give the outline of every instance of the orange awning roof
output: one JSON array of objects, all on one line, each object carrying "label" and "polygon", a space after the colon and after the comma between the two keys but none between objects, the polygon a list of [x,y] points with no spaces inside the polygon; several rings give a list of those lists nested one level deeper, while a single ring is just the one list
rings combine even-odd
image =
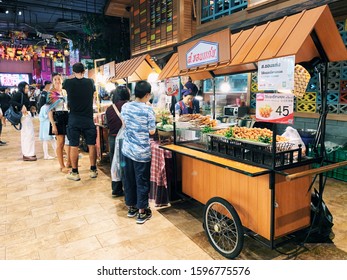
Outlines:
[{"label": "orange awning roof", "polygon": [[147,80],[149,74],[155,72],[159,74],[161,70],[157,64],[151,59],[150,55],[145,54],[116,64],[116,75],[110,79],[112,82],[116,82],[121,84],[126,82],[126,79],[128,79],[128,82],[134,82],[142,80]]},{"label": "orange awning roof", "polygon": [[[174,53],[169,60],[165,66],[162,70],[162,71],[159,75],[158,80],[164,80],[168,78],[175,77],[179,76],[180,75],[178,63],[178,53]],[[212,75],[208,72],[199,72],[195,73],[190,71],[189,76],[194,80],[199,80],[212,78]]]},{"label": "orange awning roof", "polygon": [[183,70],[179,71],[179,75],[189,75],[192,73],[211,71],[216,75],[253,71],[257,69],[257,61],[292,55],[296,55],[296,63],[307,61],[321,56],[311,36],[311,32],[315,31],[329,61],[336,61],[347,60],[347,50],[337,29],[336,25],[329,8],[327,5],[309,10],[305,10],[298,14],[284,17],[284,18],[251,28],[231,35],[231,60],[223,65],[218,63],[211,65]]}]

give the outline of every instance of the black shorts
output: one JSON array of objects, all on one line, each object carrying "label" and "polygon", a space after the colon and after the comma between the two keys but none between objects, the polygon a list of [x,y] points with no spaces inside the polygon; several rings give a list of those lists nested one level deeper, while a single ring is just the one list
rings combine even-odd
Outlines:
[{"label": "black shorts", "polygon": [[[53,111],[53,118],[58,130],[58,135],[67,135],[68,114],[68,111]],[[52,132],[52,127],[50,123],[49,134],[50,135],[54,135]]]},{"label": "black shorts", "polygon": [[72,125],[68,125],[67,128],[67,134],[69,141],[69,146],[77,147],[79,146],[80,138],[81,134],[83,136],[87,145],[95,145],[96,141],[97,133],[95,124],[89,124],[91,125],[80,127],[79,127]]}]

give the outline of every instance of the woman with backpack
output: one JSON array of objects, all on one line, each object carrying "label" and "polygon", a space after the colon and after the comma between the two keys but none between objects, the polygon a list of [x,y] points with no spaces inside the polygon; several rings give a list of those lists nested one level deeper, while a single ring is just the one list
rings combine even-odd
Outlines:
[{"label": "woman with backpack", "polygon": [[18,84],[18,91],[15,93],[10,102],[11,105],[14,106],[17,111],[21,111],[23,115],[21,122],[22,122],[21,137],[21,148],[23,156],[23,161],[36,161],[37,159],[35,151],[35,138],[33,121],[33,117],[30,111],[29,88],[29,84],[24,81]]}]

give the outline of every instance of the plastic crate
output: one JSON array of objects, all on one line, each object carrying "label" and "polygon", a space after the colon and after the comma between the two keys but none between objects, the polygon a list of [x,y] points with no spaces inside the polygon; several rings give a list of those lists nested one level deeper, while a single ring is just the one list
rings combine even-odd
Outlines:
[{"label": "plastic crate", "polygon": [[347,92],[343,93],[342,91],[340,94],[340,103],[346,104],[347,102]]},{"label": "plastic crate", "polygon": [[[346,161],[347,159],[347,150],[339,149],[341,150],[337,150],[328,155],[328,159],[333,162],[339,162]],[[333,178],[347,182],[347,166],[345,166],[343,167],[334,169],[333,172]]]}]

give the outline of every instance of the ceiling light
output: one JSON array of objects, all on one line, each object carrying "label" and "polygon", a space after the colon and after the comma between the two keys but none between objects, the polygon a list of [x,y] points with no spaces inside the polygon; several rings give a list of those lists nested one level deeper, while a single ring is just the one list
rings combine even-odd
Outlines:
[{"label": "ceiling light", "polygon": [[9,14],[9,10],[6,10],[5,13],[8,14]]},{"label": "ceiling light", "polygon": [[22,15],[22,11],[20,11],[19,10],[18,15]]}]

